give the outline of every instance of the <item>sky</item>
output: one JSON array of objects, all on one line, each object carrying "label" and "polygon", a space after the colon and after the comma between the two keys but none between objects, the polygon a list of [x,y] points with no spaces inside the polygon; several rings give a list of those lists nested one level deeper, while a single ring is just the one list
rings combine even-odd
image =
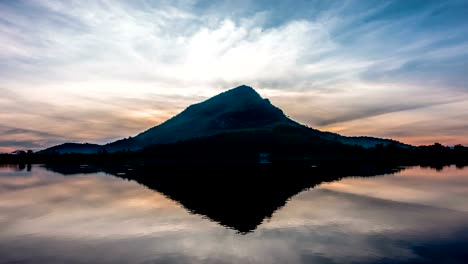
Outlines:
[{"label": "sky", "polygon": [[201,1],[191,0],[169,1],[69,0],[65,1],[39,0],[0,0],[0,153],[21,149],[41,149],[66,142],[104,143],[137,134],[168,119],[190,105],[242,84],[250,85],[294,120],[315,128],[351,136],[362,135],[390,138],[414,145],[441,143],[445,145],[468,144],[468,0],[429,1],[396,1],[366,0],[350,1],[317,0],[271,1]]}]

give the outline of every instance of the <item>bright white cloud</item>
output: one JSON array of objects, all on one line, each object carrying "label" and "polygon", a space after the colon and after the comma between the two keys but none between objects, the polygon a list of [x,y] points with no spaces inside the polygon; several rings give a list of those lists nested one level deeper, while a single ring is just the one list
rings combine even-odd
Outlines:
[{"label": "bright white cloud", "polygon": [[[193,8],[193,2],[177,5],[165,1],[155,6],[122,1],[41,1],[23,1],[21,8],[4,4],[0,11],[0,40],[2,44],[0,70],[1,88],[14,92],[16,97],[6,97],[0,104],[3,110],[0,120],[3,126],[48,131],[46,124],[56,128],[57,116],[47,114],[50,107],[63,118],[77,119],[75,109],[83,109],[79,114],[82,124],[92,124],[94,132],[85,131],[71,122],[66,127],[57,127],[57,134],[65,135],[72,131],[78,136],[75,140],[103,141],[135,134],[175,113],[190,104],[242,83],[254,86],[267,96],[274,90],[282,91],[282,96],[291,100],[274,99],[293,117],[308,121],[311,126],[327,123],[348,121],[350,117],[365,118],[367,113],[383,113],[449,101],[454,97],[466,95],[466,89],[443,80],[460,78],[432,72],[424,77],[412,65],[438,65],[437,61],[451,62],[459,56],[466,55],[466,42],[462,41],[449,42],[467,30],[455,28],[441,32],[429,33],[414,26],[426,19],[437,6],[398,20],[362,21],[383,11],[388,5],[378,5],[355,12],[346,12],[350,4],[334,5],[332,10],[322,10],[315,18],[299,17],[284,20],[272,26],[269,22],[275,18],[271,12],[263,10],[239,17],[219,12],[200,13]],[[129,101],[157,97],[167,105],[159,110],[150,110],[155,104],[148,104],[140,110],[143,114],[125,112],[125,108],[136,108]],[[127,124],[110,135],[106,124],[118,121]],[[111,102],[103,103],[102,98],[126,101],[120,108]],[[294,102],[301,99],[305,103],[299,113]],[[10,106],[17,103],[30,104],[27,109]],[[12,113],[21,118],[20,123],[8,116]],[[137,116],[145,116],[144,120],[132,120]],[[303,118],[306,112],[311,112],[310,118]],[[98,121],[104,117],[112,119]]]}]

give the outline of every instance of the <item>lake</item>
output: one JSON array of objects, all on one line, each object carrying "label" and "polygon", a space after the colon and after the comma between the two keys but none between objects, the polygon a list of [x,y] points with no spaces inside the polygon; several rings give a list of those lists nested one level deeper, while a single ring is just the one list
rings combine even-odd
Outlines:
[{"label": "lake", "polygon": [[[445,167],[441,170],[419,167],[408,167],[393,173],[370,177],[346,177],[336,181],[321,183],[298,193],[278,204],[276,209],[252,220],[251,228],[243,230],[217,216],[215,212],[199,210],[204,204],[192,205],[190,199],[184,200],[171,199],[172,195],[154,190],[137,182],[102,172],[78,173],[65,175],[37,165],[23,167],[2,165],[0,169],[0,263],[468,263],[468,168]],[[242,213],[236,213],[238,220],[243,218]],[[243,193],[240,188],[237,193],[242,197]]]}]

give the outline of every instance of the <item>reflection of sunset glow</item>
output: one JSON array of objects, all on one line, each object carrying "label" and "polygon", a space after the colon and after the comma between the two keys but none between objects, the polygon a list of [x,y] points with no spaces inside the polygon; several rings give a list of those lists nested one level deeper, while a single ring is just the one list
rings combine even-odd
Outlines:
[{"label": "reflection of sunset glow", "polygon": [[429,167],[423,167],[417,166],[408,168],[401,171],[395,174],[395,176],[400,177],[426,177],[430,178],[434,180],[440,179],[441,180],[445,180],[448,178],[453,178],[453,180],[457,178],[463,181],[468,181],[467,176],[467,167],[462,168],[458,168],[453,165],[451,166],[446,166],[442,168],[444,169],[439,171]]},{"label": "reflection of sunset glow", "polygon": [[323,189],[355,194],[396,201],[417,203],[468,212],[468,168],[459,169],[454,166],[446,167],[441,171],[437,171],[429,168],[416,167],[412,167],[399,172],[394,175],[390,175],[383,177],[359,178],[349,178],[334,182],[321,184],[319,188]]},{"label": "reflection of sunset glow", "polygon": [[[104,175],[97,176],[89,175],[62,176],[34,167],[34,173],[27,176],[11,177],[0,177],[0,201],[0,211],[12,211],[11,217],[26,210],[28,218],[16,218],[15,228],[9,228],[8,233],[20,231],[30,233],[47,233],[52,232],[56,235],[77,235],[85,232],[90,236],[94,235],[103,236],[114,234],[125,235],[185,229],[187,225],[173,220],[188,215],[178,204],[158,193],[143,187],[135,182],[130,182]],[[127,219],[126,227],[118,232],[118,223]],[[153,219],[145,228],[139,221],[148,222],[147,218]],[[167,226],[170,221],[172,225]],[[42,217],[46,213],[46,218]],[[169,218],[164,217],[169,214]]]},{"label": "reflection of sunset glow", "polygon": [[[5,167],[0,170],[0,257],[11,262],[29,256],[36,262],[51,264],[50,255],[59,263],[69,263],[71,259],[83,262],[118,263],[172,262],[165,259],[173,260],[177,263],[189,258],[189,263],[223,262],[234,263],[301,263],[303,256],[318,256],[320,261],[325,259],[330,263],[365,263],[385,257],[396,260],[417,257],[412,250],[402,245],[400,241],[431,241],[440,237],[453,237],[455,232],[468,226],[468,213],[451,209],[466,209],[466,194],[452,192],[457,184],[461,191],[467,184],[468,171],[451,167],[439,172],[418,168],[412,168],[394,175],[363,178],[346,178],[338,182],[326,183],[297,195],[265,221],[252,233],[242,235],[225,228],[203,216],[190,214],[182,206],[158,193],[134,182],[99,173],[64,176],[33,165],[31,172],[20,171],[15,167]],[[444,192],[449,193],[448,198],[435,203],[429,195],[423,195],[431,192],[436,196]],[[435,182],[430,180],[445,175],[451,175]]]}]

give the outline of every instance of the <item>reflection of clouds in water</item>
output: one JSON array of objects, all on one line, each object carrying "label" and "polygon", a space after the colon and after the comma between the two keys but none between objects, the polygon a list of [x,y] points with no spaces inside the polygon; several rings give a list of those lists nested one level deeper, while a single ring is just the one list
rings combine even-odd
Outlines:
[{"label": "reflection of clouds in water", "polygon": [[355,261],[359,262],[372,261],[385,256],[402,260],[411,257],[416,257],[405,241],[429,241],[443,238],[456,238],[455,234],[459,228],[468,228],[468,214],[451,210],[413,204],[397,202],[375,198],[320,189],[312,189],[296,196],[283,208],[275,213],[270,221],[263,224],[259,227],[257,232],[262,232],[264,236],[287,240],[293,244],[292,248],[306,255],[315,256],[326,256],[340,263]]},{"label": "reflection of clouds in water", "polygon": [[[27,262],[84,262],[119,263],[334,263],[370,263],[386,257],[397,262],[418,257],[421,253],[414,250],[416,244],[430,244],[434,241],[468,241],[468,237],[455,232],[468,228],[468,213],[423,205],[394,201],[352,193],[340,192],[333,184],[350,181],[348,186],[357,185],[359,179],[346,179],[298,194],[253,233],[241,235],[184,210],[179,205],[160,194],[131,181],[95,174],[71,176],[63,176],[34,167],[31,183],[24,181],[24,177],[0,177],[0,187],[17,181],[21,188],[0,193],[0,252],[3,261],[20,260]],[[361,179],[376,182],[371,188],[387,190],[397,185],[391,176]],[[406,172],[397,174],[395,178],[412,178],[414,174]],[[414,176],[415,183],[418,176]]]},{"label": "reflection of clouds in water", "polygon": [[[14,225],[7,230],[8,233],[22,232],[26,234],[54,234],[54,236],[86,236],[91,237],[114,236],[123,236],[173,230],[186,229],[191,227],[179,219],[193,217],[180,208],[175,202],[134,182],[125,181],[118,178],[91,175],[62,176],[34,167],[34,176],[26,178],[22,177],[0,177],[0,186],[11,186],[12,182],[16,182],[16,186],[10,190],[0,193],[0,208],[3,221],[8,221],[8,218],[14,219]],[[120,228],[121,223],[125,224],[125,229]],[[206,222],[200,220],[201,224]]]},{"label": "reflection of clouds in water", "polygon": [[31,172],[25,169],[28,167],[24,165],[23,166],[10,164],[9,164],[0,164],[0,177],[11,176],[31,176]]},{"label": "reflection of clouds in water", "polygon": [[322,184],[317,188],[362,195],[396,201],[414,203],[468,212],[468,168],[460,169],[452,166],[444,168],[442,171],[436,171],[428,168],[414,167],[404,170],[393,175],[379,177],[365,178],[348,178],[335,182]]},{"label": "reflection of clouds in water", "polygon": [[[468,215],[467,213],[414,204],[397,202],[382,199],[326,190],[314,189],[302,193],[293,198],[285,207],[275,213],[270,222],[265,223],[260,227],[267,229],[290,228],[295,228],[298,226],[305,226],[309,228],[320,228],[331,226],[335,229],[357,233],[363,233],[384,232],[389,230],[398,231],[421,229],[425,229],[434,225],[434,223],[451,225],[458,222]],[[426,219],[432,219],[429,223]]]}]

